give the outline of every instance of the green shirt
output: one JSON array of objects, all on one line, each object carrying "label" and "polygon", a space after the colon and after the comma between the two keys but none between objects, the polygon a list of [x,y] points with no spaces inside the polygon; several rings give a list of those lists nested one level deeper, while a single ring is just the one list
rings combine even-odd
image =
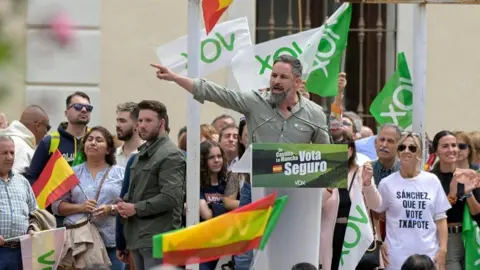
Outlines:
[{"label": "green shirt", "polygon": [[149,145],[145,144],[141,146],[130,168],[130,181],[128,190],[123,199],[127,202],[135,204],[136,214],[126,219],[124,226],[124,233],[127,244],[127,249],[152,248],[152,236],[181,228],[186,183],[185,180],[186,168],[186,164],[184,155],[180,149],[173,143],[167,135],[162,135],[155,141]]},{"label": "green shirt", "polygon": [[299,95],[299,101],[291,112],[296,115],[285,118],[278,109],[274,109],[269,101],[271,93],[251,90],[247,91],[237,91],[225,88],[211,82],[201,79],[194,79],[195,93],[193,98],[202,103],[206,100],[213,102],[222,107],[233,110],[245,115],[247,123],[248,133],[248,141],[251,143],[253,134],[256,143],[312,143],[325,144],[329,143],[329,137],[328,133],[307,122],[311,122],[318,126],[328,130],[326,117],[323,111],[322,107],[310,101]]}]

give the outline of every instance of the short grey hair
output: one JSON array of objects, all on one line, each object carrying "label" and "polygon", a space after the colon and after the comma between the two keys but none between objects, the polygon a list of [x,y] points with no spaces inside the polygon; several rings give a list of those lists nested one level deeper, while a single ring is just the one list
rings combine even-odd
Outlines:
[{"label": "short grey hair", "polygon": [[12,138],[9,136],[4,135],[0,135],[0,141],[9,141],[14,142]]},{"label": "short grey hair", "polygon": [[293,74],[298,77],[300,77],[302,76],[303,68],[301,62],[296,58],[290,55],[285,54],[281,54],[276,60],[275,59],[273,65],[274,65],[278,62],[289,64],[291,65]]},{"label": "short grey hair", "polygon": [[379,133],[383,130],[387,128],[391,128],[394,129],[400,139],[401,135],[402,137],[402,132],[403,132],[401,128],[397,125],[389,123],[388,123],[381,125],[378,131]]},{"label": "short grey hair", "polygon": [[129,112],[132,119],[136,121],[138,118],[139,113],[138,104],[134,102],[126,102],[117,105],[117,113],[120,112]]}]

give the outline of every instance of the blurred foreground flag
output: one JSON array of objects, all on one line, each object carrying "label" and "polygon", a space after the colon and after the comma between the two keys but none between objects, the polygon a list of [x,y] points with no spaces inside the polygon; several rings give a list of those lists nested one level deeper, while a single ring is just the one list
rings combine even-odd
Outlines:
[{"label": "blurred foreground flag", "polygon": [[163,263],[173,265],[184,265],[200,263],[210,261],[225,256],[240,254],[244,253],[249,250],[256,249],[265,245],[275,226],[287,200],[286,196],[276,199],[275,192],[259,200],[228,213],[190,227],[154,236],[153,239],[153,253],[154,257],[163,259]]}]

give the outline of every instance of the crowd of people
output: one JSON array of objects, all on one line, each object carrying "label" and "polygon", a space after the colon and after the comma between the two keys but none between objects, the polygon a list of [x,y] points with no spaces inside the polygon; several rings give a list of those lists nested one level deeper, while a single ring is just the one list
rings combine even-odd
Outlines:
[{"label": "crowd of people", "polygon": [[[200,136],[200,189],[199,214],[201,223],[252,202],[250,174],[232,173],[231,168],[242,156],[250,143],[335,143],[348,145],[348,187],[356,180],[361,185],[368,213],[368,220],[375,234],[372,250],[378,249],[378,264],[359,263],[358,270],[384,269],[389,270],[426,269],[464,270],[465,252],[461,236],[463,211],[466,204],[474,220],[480,217],[480,200],[479,179],[476,172],[480,164],[480,133],[439,131],[430,143],[424,142],[418,134],[404,131],[392,124],[382,125],[375,136],[356,113],[342,111],[343,95],[347,82],[345,73],[339,74],[338,93],[328,118],[321,107],[310,100],[301,77],[302,67],[299,60],[283,54],[274,62],[269,89],[238,92],[201,79],[191,79],[172,72],[162,65],[154,65],[158,79],[174,82],[192,94],[201,103],[207,100],[244,115],[239,121],[228,115],[221,115],[208,124],[201,125],[201,134],[189,134],[185,126],[178,132],[175,143],[171,138],[167,108],[163,103],[153,100],[118,104],[115,135],[102,126],[88,127],[93,109],[89,96],[79,90],[66,98],[65,121],[52,133],[48,115],[41,107],[34,105],[26,107],[19,120],[10,122],[2,115],[3,128],[0,133],[0,269],[22,269],[22,256],[18,237],[30,233],[29,215],[38,209],[31,186],[38,180],[52,154],[58,149],[72,168],[80,183],[47,208],[58,227],[67,227],[67,238],[59,269],[87,269],[96,264],[112,269],[150,269],[161,264],[162,260],[152,256],[152,236],[185,227],[186,193],[186,161],[188,136]],[[323,192],[319,263],[315,266],[302,262],[284,269],[318,269],[335,270],[339,267],[351,203],[349,189],[325,188]],[[226,266],[239,270],[249,269],[253,258],[253,250],[243,254],[236,254]],[[372,160],[356,144],[361,138],[372,138],[377,158]],[[427,171],[420,167],[424,146],[439,160]],[[201,270],[216,270],[218,260],[199,264]],[[298,217],[300,223],[309,217]]]}]

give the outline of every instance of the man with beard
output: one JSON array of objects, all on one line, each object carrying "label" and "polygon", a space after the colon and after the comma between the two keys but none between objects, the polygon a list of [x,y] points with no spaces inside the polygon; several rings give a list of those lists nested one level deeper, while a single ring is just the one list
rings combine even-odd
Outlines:
[{"label": "man with beard", "polygon": [[87,131],[87,124],[89,123],[91,114],[93,107],[90,103],[90,98],[86,93],[77,91],[67,97],[65,114],[67,121],[60,124],[57,131],[53,132],[48,136],[44,137],[39,143],[36,149],[31,162],[30,167],[27,173],[27,178],[32,185],[37,179],[43,170],[49,159],[51,154],[58,149],[69,164],[71,165],[80,149],[81,140]]},{"label": "man with beard", "polygon": [[265,143],[329,143],[329,135],[327,131],[326,117],[321,107],[302,96],[298,89],[302,84],[302,66],[300,60],[288,55],[281,55],[274,62],[270,79],[270,91],[261,91],[252,90],[237,91],[225,88],[202,79],[193,79],[174,73],[165,66],[157,64],[152,64],[157,70],[156,75],[160,80],[173,81],[193,95],[196,100],[202,103],[206,100],[213,102],[225,108],[231,109],[245,115],[247,122],[248,134],[248,142]]},{"label": "man with beard", "polygon": [[139,111],[136,103],[132,102],[128,102],[117,105],[117,109],[116,128],[117,138],[125,143],[122,146],[118,147],[116,153],[116,157],[117,165],[122,166],[126,165],[131,156],[138,152],[138,148],[143,142],[139,136],[136,128],[137,124]]},{"label": "man with beard", "polygon": [[[49,135],[44,137],[38,144],[27,172],[26,177],[32,186],[40,175],[51,156],[57,149],[61,152],[63,156],[70,165],[72,164],[80,150],[81,141],[87,130],[87,124],[89,123],[91,114],[93,107],[90,103],[90,98],[86,93],[77,91],[67,97],[65,114],[67,121],[60,124],[57,130]],[[56,216],[57,227],[62,227],[64,217]],[[50,211],[50,206],[46,209]]]},{"label": "man with beard", "polygon": [[[298,90],[302,85],[302,63],[297,59],[289,55],[280,55],[273,63],[269,86],[271,91],[261,91],[244,89],[237,91],[223,87],[203,79],[193,79],[174,73],[165,66],[157,64],[151,64],[157,69],[156,75],[159,79],[174,82],[192,94],[195,99],[202,103],[206,100],[213,102],[222,107],[236,111],[246,116],[249,143],[272,143],[305,144],[311,143],[320,144],[327,144],[331,142],[326,119],[323,109],[318,105],[305,98]],[[305,226],[305,221],[320,220],[320,210],[314,214],[298,211],[298,206],[293,203],[288,203],[282,215],[290,217],[286,219],[281,219],[277,225],[280,231],[284,230],[288,227],[301,228]],[[284,195],[288,195],[290,202],[303,201],[305,205],[320,205],[321,189],[307,192],[297,189],[272,189],[258,189],[254,192],[254,196],[262,197],[271,192],[277,191]],[[315,238],[310,235],[288,234],[284,233],[275,235],[270,240],[270,245],[285,245],[289,243],[295,245],[307,242],[316,242]],[[272,264],[278,263],[279,253],[275,253],[270,261],[276,261]],[[286,259],[297,260],[296,256],[294,255]],[[283,265],[283,268],[292,266]],[[311,254],[306,256],[315,256]]]},{"label": "man with beard", "polygon": [[139,148],[139,152],[134,157],[133,163],[130,167],[130,182],[128,190],[122,201],[117,204],[119,214],[124,218],[124,234],[127,245],[126,249],[131,251],[133,258],[134,269],[138,270],[149,269],[157,265],[161,264],[161,260],[153,259],[152,244],[152,236],[181,228],[183,206],[185,191],[185,180],[186,166],[185,157],[182,152],[169,137],[168,116],[165,105],[157,101],[146,100],[139,103],[138,130],[140,137],[147,142]]}]

